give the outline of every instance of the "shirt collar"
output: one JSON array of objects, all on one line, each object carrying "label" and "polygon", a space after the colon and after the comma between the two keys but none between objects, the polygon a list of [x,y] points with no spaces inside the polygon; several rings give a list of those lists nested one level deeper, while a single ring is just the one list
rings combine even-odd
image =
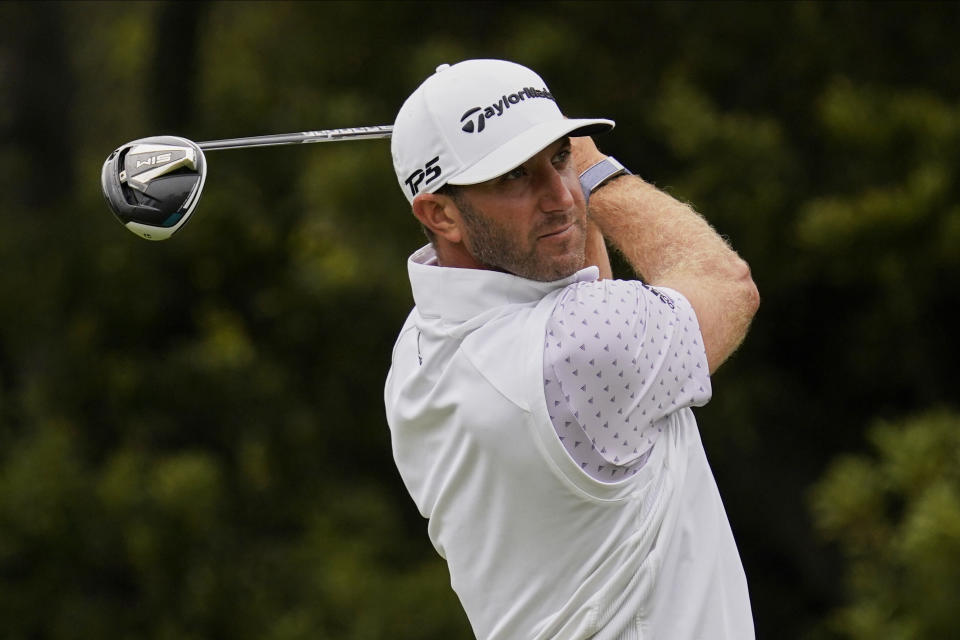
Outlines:
[{"label": "shirt collar", "polygon": [[426,317],[440,317],[448,321],[461,322],[469,319],[486,310],[507,304],[529,303],[538,301],[551,291],[576,282],[591,282],[599,279],[599,269],[595,266],[586,267],[565,278],[549,282],[532,281],[512,274],[489,270],[443,267],[437,265],[436,253],[432,245],[426,245],[411,255],[408,261],[408,271],[415,303],[420,314]]}]

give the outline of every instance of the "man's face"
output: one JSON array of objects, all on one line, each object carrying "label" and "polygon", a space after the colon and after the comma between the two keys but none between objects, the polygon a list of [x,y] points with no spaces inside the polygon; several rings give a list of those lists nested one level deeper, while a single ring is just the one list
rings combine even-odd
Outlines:
[{"label": "man's face", "polygon": [[569,139],[563,137],[512,171],[487,182],[460,188],[460,195],[455,200],[462,217],[463,242],[470,254],[485,266],[537,281],[551,281],[568,276],[585,266],[586,206],[578,176],[571,158]]}]

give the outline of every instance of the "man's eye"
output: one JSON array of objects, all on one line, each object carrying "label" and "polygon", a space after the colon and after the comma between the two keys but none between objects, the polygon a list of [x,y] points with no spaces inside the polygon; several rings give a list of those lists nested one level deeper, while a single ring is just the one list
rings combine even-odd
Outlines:
[{"label": "man's eye", "polygon": [[569,159],[572,151],[568,148],[566,148],[557,153],[554,157],[554,164],[558,166],[564,165]]},{"label": "man's eye", "polygon": [[522,166],[514,169],[508,172],[502,176],[502,180],[515,180],[520,178],[525,175],[525,170]]}]

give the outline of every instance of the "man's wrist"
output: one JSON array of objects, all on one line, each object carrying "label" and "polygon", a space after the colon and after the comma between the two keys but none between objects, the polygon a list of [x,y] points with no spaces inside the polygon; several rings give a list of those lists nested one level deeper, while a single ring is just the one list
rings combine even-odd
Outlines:
[{"label": "man's wrist", "polygon": [[585,197],[589,198],[590,194],[617,177],[624,175],[632,175],[630,171],[624,167],[621,163],[611,156],[609,156],[595,163],[580,174],[580,181]]}]

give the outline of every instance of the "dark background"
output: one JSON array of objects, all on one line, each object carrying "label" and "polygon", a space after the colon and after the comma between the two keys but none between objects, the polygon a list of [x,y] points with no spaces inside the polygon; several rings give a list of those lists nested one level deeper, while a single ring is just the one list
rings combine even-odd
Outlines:
[{"label": "dark background", "polygon": [[392,173],[386,140],[209,153],[206,191],[192,222],[170,242],[149,243],[127,232],[110,215],[99,192],[99,166],[116,145],[148,135],[175,134],[198,140],[390,123],[406,95],[439,64],[474,57],[506,57],[538,70],[569,115],[613,117],[618,128],[597,142],[632,170],[698,208],[750,263],[764,302],[744,347],[714,376],[714,400],[697,416],[744,560],[760,638],[942,638],[960,635],[953,613],[960,586],[960,433],[955,312],[960,284],[960,60],[958,3],[420,3],[414,2],[232,3],[6,2],[0,13],[0,638],[438,639],[471,637],[443,566],[393,466],[381,399],[392,343],[411,305],[404,259],[424,241]]}]

